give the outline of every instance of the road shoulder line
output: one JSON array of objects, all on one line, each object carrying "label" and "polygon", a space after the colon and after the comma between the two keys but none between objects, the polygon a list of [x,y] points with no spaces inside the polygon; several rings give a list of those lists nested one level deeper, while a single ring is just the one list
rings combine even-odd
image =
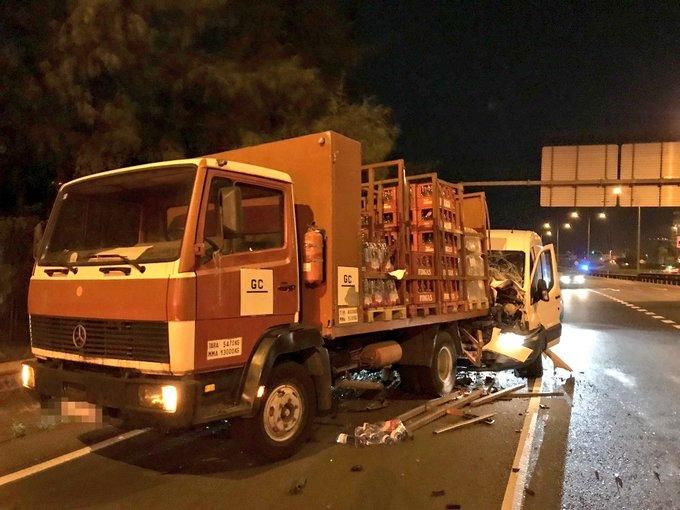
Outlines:
[{"label": "road shoulder line", "polygon": [[60,456],[0,477],[0,486],[2,486],[49,469],[84,456],[91,453],[137,436],[149,431],[151,429],[148,428],[144,429],[136,429],[116,436],[101,442]]},{"label": "road shoulder line", "polygon": [[[527,408],[516,452],[509,477],[501,509],[504,510],[517,510],[521,508],[524,496],[524,490],[527,478],[527,473],[538,415],[539,404],[541,399],[540,397],[531,397]],[[534,380],[533,386],[530,391],[535,392],[539,392],[542,385],[542,377]]]}]

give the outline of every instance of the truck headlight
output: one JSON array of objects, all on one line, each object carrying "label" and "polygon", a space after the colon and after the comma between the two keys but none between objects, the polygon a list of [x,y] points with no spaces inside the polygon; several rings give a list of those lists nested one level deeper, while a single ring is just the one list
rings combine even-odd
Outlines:
[{"label": "truck headlight", "polygon": [[161,409],[166,412],[172,413],[176,412],[178,404],[178,391],[176,387],[172,385],[141,385],[138,392],[140,405],[147,407]]},{"label": "truck headlight", "polygon": [[35,378],[34,369],[28,365],[22,363],[21,368],[21,378],[22,386],[28,389],[33,389],[35,386]]},{"label": "truck headlight", "polygon": [[560,278],[560,282],[564,284],[570,284],[571,282],[571,276],[569,275],[561,275]]},{"label": "truck headlight", "polygon": [[574,283],[579,284],[583,284],[585,283],[585,279],[584,275],[575,275],[574,278]]}]

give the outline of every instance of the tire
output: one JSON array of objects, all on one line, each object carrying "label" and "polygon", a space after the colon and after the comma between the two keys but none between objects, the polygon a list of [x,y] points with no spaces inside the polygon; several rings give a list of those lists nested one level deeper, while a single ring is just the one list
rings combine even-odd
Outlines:
[{"label": "tire", "polygon": [[418,373],[421,391],[426,394],[442,396],[452,392],[455,385],[456,375],[456,364],[457,356],[455,346],[450,334],[444,331],[440,331],[437,335],[430,365],[429,367],[418,367]]},{"label": "tire", "polygon": [[266,386],[265,392],[262,396],[258,413],[253,418],[242,418],[234,423],[236,436],[251,452],[265,460],[272,461],[282,460],[293,455],[310,435],[314,417],[316,413],[316,398],[313,381],[304,367],[294,362],[284,362],[274,367]]},{"label": "tire", "polygon": [[529,378],[537,378],[542,377],[543,373],[543,367],[542,360],[543,356],[542,351],[530,364],[515,371],[518,377]]}]

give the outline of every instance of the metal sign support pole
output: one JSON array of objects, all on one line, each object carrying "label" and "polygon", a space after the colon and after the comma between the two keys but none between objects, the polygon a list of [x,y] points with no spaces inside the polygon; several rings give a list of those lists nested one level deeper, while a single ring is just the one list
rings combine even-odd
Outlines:
[{"label": "metal sign support pole", "polygon": [[591,214],[589,210],[588,214],[587,231],[587,248],[586,259],[590,261],[590,256],[591,252],[590,248],[591,234]]},{"label": "metal sign support pole", "polygon": [[638,206],[637,223],[637,250],[636,269],[639,274],[640,271],[640,255],[641,257],[640,248],[641,226],[641,208],[642,207]]}]

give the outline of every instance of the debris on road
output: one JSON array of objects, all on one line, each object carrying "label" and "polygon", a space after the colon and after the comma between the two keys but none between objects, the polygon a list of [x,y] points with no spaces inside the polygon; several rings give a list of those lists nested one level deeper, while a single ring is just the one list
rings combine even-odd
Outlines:
[{"label": "debris on road", "polygon": [[356,464],[351,467],[351,471],[354,472],[359,472],[363,471],[363,467],[362,465]]},{"label": "debris on road", "polygon": [[553,364],[555,369],[560,368],[573,373],[573,369],[563,360],[549,348],[545,349],[544,354],[551,360]]},{"label": "debris on road", "polygon": [[494,401],[505,395],[510,395],[526,385],[523,383],[488,394],[488,390],[479,388],[467,393],[459,390],[438,398],[431,400],[397,416],[393,419],[375,423],[364,423],[356,427],[352,433],[342,433],[337,436],[336,442],[342,444],[348,444],[356,446],[365,446],[381,444],[394,444],[413,437],[413,433],[424,426],[447,415],[460,417],[464,420],[435,430],[434,435],[479,422],[484,422],[491,426],[494,422],[493,417],[496,413],[491,413],[480,416],[462,411],[465,406],[473,407]]},{"label": "debris on road", "polygon": [[366,446],[380,444],[393,444],[401,441],[407,438],[408,432],[403,423],[397,419],[374,423],[365,423],[355,428],[354,435],[355,443],[361,446]]},{"label": "debris on road", "polygon": [[550,407],[548,405],[544,404],[539,404],[539,408],[542,409],[550,409]]},{"label": "debris on road", "polygon": [[623,489],[623,484],[622,480],[618,474],[615,474],[614,476],[616,484],[617,484],[617,490],[620,490],[622,487]]},{"label": "debris on road", "polygon": [[307,480],[306,478],[302,478],[293,482],[292,486],[289,490],[289,494],[294,495],[300,494],[306,486]]},{"label": "debris on road", "polygon": [[442,490],[434,490],[431,492],[431,496],[434,497],[440,497],[445,495],[446,494],[445,490],[441,489]]},{"label": "debris on road", "polygon": [[535,491],[527,487],[525,487],[525,493],[531,496],[535,496]]},{"label": "debris on road", "polygon": [[560,391],[555,392],[516,392],[509,396],[509,398],[523,398],[544,397],[555,397],[564,396],[564,392]]},{"label": "debris on road", "polygon": [[600,480],[600,478],[598,470],[595,470],[595,476],[598,481]]},{"label": "debris on road", "polygon": [[465,421],[459,422],[455,424],[446,426],[435,430],[433,432],[435,435],[452,430],[466,426],[474,423],[482,421],[487,420],[497,413],[491,413],[485,415],[476,417]]},{"label": "debris on road", "polygon": [[471,407],[476,407],[487,403],[492,402],[503,396],[518,390],[525,387],[525,382],[517,385],[510,387],[504,389],[490,394],[475,401],[471,403]]},{"label": "debris on road", "polygon": [[658,482],[661,483],[660,476],[660,475],[657,471],[653,471],[654,474]]},{"label": "debris on road", "polygon": [[11,427],[12,429],[13,436],[16,438],[24,437],[26,434],[26,427],[23,423],[19,422],[13,422]]},{"label": "debris on road", "polygon": [[459,510],[462,508],[460,504],[447,504],[446,509],[449,510]]}]

